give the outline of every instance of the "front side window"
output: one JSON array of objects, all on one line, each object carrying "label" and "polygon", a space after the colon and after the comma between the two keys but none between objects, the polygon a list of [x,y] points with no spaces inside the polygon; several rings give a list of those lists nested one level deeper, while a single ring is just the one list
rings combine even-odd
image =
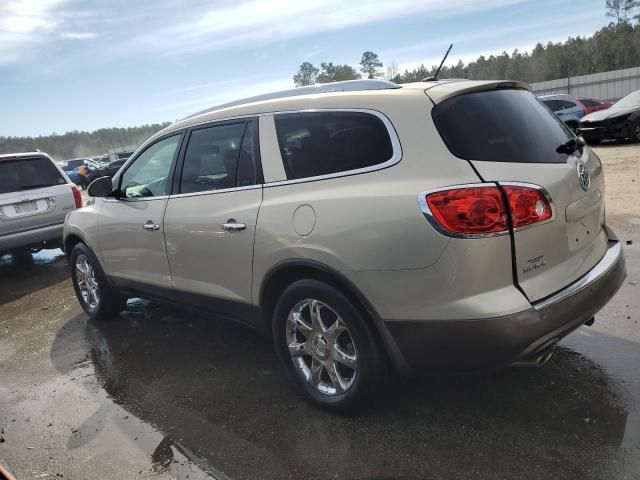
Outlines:
[{"label": "front side window", "polygon": [[393,157],[393,146],[386,126],[376,115],[360,112],[302,112],[275,115],[275,122],[278,140],[285,171],[288,179],[297,179],[346,172],[385,163]]},{"label": "front side window", "polygon": [[152,145],[143,152],[124,173],[121,179],[120,188],[125,198],[135,199],[161,196],[167,194],[167,182],[173,160],[182,136],[178,134],[159,141]]},{"label": "front side window", "polygon": [[257,184],[256,155],[255,151],[253,122],[243,122],[219,125],[194,130],[190,136],[185,155],[180,185],[180,193],[189,193],[224,189]]}]

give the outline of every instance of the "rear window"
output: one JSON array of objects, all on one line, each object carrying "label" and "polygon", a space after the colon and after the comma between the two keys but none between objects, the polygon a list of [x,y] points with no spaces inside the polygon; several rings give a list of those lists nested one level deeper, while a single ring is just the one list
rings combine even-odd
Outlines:
[{"label": "rear window", "polygon": [[389,133],[384,123],[377,116],[361,112],[305,112],[301,113],[281,114],[274,116],[279,145],[286,173],[288,179],[299,179],[350,171],[385,163],[393,157],[393,148]]},{"label": "rear window", "polygon": [[31,159],[7,160],[0,161],[0,194],[52,186],[66,183],[66,181],[50,160],[46,158],[33,158]]},{"label": "rear window", "polygon": [[565,163],[568,155],[556,153],[556,148],[573,137],[571,131],[531,93],[525,90],[496,90],[461,95],[449,99],[436,106],[432,111],[433,120],[442,138],[452,154],[462,159],[522,163]]}]

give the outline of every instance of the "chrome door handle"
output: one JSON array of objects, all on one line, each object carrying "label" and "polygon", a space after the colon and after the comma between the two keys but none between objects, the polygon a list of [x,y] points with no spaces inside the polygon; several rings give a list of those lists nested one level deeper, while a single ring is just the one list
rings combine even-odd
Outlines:
[{"label": "chrome door handle", "polygon": [[147,231],[158,231],[160,228],[159,224],[147,223],[143,225],[143,229]]},{"label": "chrome door handle", "polygon": [[226,231],[231,232],[236,232],[245,230],[247,226],[243,223],[238,223],[233,219],[229,219],[227,223],[222,224],[222,228]]}]

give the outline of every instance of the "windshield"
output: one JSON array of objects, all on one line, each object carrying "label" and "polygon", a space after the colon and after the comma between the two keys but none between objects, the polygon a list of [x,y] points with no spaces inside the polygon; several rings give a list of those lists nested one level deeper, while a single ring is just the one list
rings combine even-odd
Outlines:
[{"label": "windshield", "polygon": [[611,108],[621,108],[637,106],[640,107],[640,90],[633,92],[628,95],[624,97],[614,104]]},{"label": "windshield", "polygon": [[4,161],[0,161],[0,194],[27,190],[31,189],[48,187],[66,183],[61,173],[58,171],[50,160],[46,158],[32,158]]},{"label": "windshield", "polygon": [[432,115],[437,128],[445,143],[453,154],[461,159],[506,162],[537,163],[565,163],[568,155],[556,153],[556,148],[574,137],[562,122],[539,100],[527,90],[494,90],[457,96],[444,101],[433,109]]}]

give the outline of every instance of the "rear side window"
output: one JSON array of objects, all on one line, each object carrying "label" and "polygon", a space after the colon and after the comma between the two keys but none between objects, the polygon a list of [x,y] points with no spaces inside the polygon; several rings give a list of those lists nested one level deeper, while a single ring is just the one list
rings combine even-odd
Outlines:
[{"label": "rear side window", "polygon": [[49,159],[41,157],[36,158],[13,160],[4,160],[0,161],[0,194],[65,184],[67,182],[62,175]]},{"label": "rear side window", "polygon": [[574,136],[558,117],[551,112],[532,94],[525,90],[495,90],[461,95],[445,100],[431,111],[433,120],[442,138],[452,154],[462,159],[522,163],[565,163],[568,155],[556,153],[556,148]]},{"label": "rear side window", "polygon": [[394,156],[392,142],[385,124],[376,115],[360,112],[302,112],[275,115],[276,130],[287,179],[298,179],[350,171],[369,167],[387,162]]}]

